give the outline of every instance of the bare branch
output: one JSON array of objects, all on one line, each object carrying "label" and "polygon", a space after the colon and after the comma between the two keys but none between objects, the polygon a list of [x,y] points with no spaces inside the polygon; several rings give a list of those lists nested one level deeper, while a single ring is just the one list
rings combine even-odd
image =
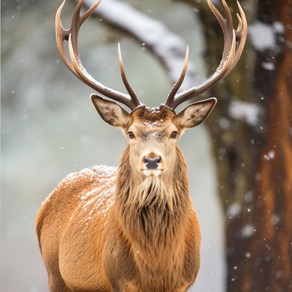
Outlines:
[{"label": "bare branch", "polygon": [[[162,23],[140,12],[127,3],[114,0],[107,0],[102,2],[94,13],[104,19],[108,23],[123,30],[139,42],[145,44],[153,53],[153,55],[159,59],[168,74],[170,81],[174,84],[180,75],[185,58],[186,44],[178,35],[172,32]],[[180,88],[180,92],[192,87],[198,83],[200,74],[196,71],[192,62],[189,62],[187,74],[183,84]],[[96,0],[85,0],[84,5],[89,8]]]}]

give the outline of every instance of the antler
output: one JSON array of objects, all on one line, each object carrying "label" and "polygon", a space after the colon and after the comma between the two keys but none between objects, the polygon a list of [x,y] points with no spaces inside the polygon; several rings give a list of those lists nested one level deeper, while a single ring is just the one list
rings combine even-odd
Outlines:
[{"label": "antler", "polygon": [[[222,29],[224,36],[224,48],[221,61],[217,69],[201,86],[193,87],[181,93],[177,94],[179,88],[183,81],[186,72],[188,61],[188,48],[187,51],[183,68],[181,75],[169,94],[167,99],[165,105],[174,110],[177,106],[193,97],[199,95],[213,87],[217,83],[231,73],[238,62],[242,53],[247,37],[247,21],[243,10],[239,2],[237,1],[240,15],[237,13],[238,25],[236,30],[234,29],[232,16],[229,8],[225,1],[226,0],[222,0],[226,16],[226,18],[224,18],[212,3],[211,0],[207,0],[209,7],[219,23]],[[236,46],[236,38],[238,41],[238,46]]]},{"label": "antler", "polygon": [[[62,11],[66,1],[64,0],[56,12],[55,24],[57,48],[64,62],[74,75],[86,84],[98,92],[105,96],[121,103],[127,106],[132,110],[141,105],[141,103],[128,81],[124,69],[121,53],[120,46],[118,48],[120,69],[123,82],[129,94],[129,95],[119,92],[105,86],[93,78],[86,70],[82,64],[78,48],[78,33],[83,22],[93,13],[100,2],[99,0],[93,5],[80,17],[80,13],[83,2],[83,0],[79,0],[73,14],[70,29],[64,29],[61,19]],[[69,59],[64,48],[64,40],[68,41],[69,53]]]}]

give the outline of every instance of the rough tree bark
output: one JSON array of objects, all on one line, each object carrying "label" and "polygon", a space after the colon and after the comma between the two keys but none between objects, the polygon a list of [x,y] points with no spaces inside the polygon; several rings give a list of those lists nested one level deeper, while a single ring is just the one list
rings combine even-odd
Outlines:
[{"label": "rough tree bark", "polygon": [[[275,42],[273,46],[265,48],[254,48],[251,43],[247,45],[247,49],[238,67],[226,81],[210,91],[220,99],[214,118],[209,120],[208,126],[214,141],[214,151],[217,158],[217,168],[221,200],[226,216],[226,242],[228,270],[227,280],[228,291],[292,291],[292,214],[292,59],[292,1],[258,1],[257,7],[252,8],[251,3],[241,1],[246,7],[246,12],[252,17],[251,12],[257,9],[256,20],[272,30]],[[208,45],[207,50],[207,55],[212,57],[208,61],[214,65],[213,56],[219,58],[221,53],[220,34],[215,34],[217,23],[210,18],[206,10],[202,10],[201,18],[205,28],[205,33]],[[254,108],[257,116],[252,117]],[[255,32],[254,37],[259,37]]]},{"label": "rough tree bark", "polygon": [[[257,161],[257,168],[258,178],[255,182],[255,188],[256,192],[252,202],[254,212],[250,215],[256,230],[255,235],[245,243],[254,260],[244,259],[243,266],[250,273],[242,274],[241,283],[244,291],[292,291],[292,285],[292,179],[292,60],[292,1],[283,1],[259,1],[259,12],[258,19],[272,25],[278,22],[284,26],[284,39],[280,40],[280,52],[266,51],[258,53],[255,77],[256,87],[267,100],[265,104],[265,125],[264,138]],[[263,62],[269,61],[274,58],[274,70],[265,76],[265,71],[262,67]]]}]

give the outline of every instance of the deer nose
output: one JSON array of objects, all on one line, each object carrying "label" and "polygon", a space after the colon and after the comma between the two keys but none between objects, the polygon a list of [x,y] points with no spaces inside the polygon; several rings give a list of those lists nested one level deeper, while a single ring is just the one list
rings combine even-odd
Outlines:
[{"label": "deer nose", "polygon": [[146,164],[147,169],[157,169],[159,165],[157,164],[161,161],[161,157],[153,157],[155,158],[144,157],[144,161]]}]

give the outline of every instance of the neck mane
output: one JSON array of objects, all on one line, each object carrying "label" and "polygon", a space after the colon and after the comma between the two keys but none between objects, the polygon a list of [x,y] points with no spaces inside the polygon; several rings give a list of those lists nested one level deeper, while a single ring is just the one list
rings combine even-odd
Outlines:
[{"label": "neck mane", "polygon": [[116,202],[120,219],[124,230],[131,239],[143,242],[143,243],[159,241],[163,240],[167,241],[178,235],[181,224],[185,222],[190,210],[190,203],[189,188],[186,164],[181,150],[177,147],[177,158],[173,170],[168,174],[163,174],[158,177],[152,176],[146,177],[132,169],[130,165],[129,154],[129,147],[127,147],[124,152],[119,168],[117,178],[117,193]]}]

